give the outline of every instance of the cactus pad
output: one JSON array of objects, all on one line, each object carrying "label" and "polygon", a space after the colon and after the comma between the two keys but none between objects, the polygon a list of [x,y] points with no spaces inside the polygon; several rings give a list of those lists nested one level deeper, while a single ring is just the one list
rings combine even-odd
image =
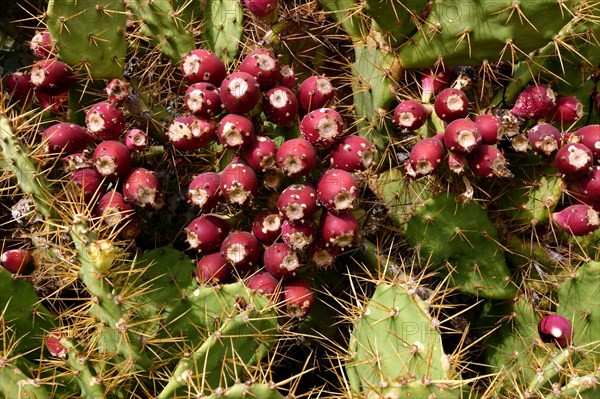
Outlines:
[{"label": "cactus pad", "polygon": [[243,31],[242,23],[243,19],[243,9],[240,1],[232,0],[208,0],[203,12],[204,25],[202,29],[201,39],[207,42],[209,48],[222,60],[227,64],[233,61],[237,55]]}]

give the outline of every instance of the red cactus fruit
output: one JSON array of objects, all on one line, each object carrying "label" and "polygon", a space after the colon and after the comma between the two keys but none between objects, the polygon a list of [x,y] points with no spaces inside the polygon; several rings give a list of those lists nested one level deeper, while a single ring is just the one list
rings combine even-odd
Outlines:
[{"label": "red cactus fruit", "polygon": [[447,162],[449,170],[459,175],[463,174],[468,166],[468,159],[465,154],[461,154],[449,151]]},{"label": "red cactus fruit", "polygon": [[340,212],[353,209],[357,206],[359,198],[359,188],[352,174],[341,169],[327,169],[321,176],[317,185],[317,196],[320,203],[328,210],[332,212]]},{"label": "red cactus fruit", "polygon": [[185,116],[177,118],[171,122],[167,129],[167,136],[175,148],[181,151],[195,151],[201,148],[213,140],[215,136],[215,122],[212,120],[201,119],[194,116]]},{"label": "red cactus fruit", "polygon": [[92,106],[86,113],[85,121],[88,130],[96,139],[103,140],[110,140],[119,139],[125,128],[125,118],[123,112],[113,104],[109,102],[101,102]]},{"label": "red cactus fruit", "polygon": [[244,3],[248,10],[255,16],[264,20],[268,22],[273,22],[277,21],[279,11],[278,0],[244,0]]},{"label": "red cactus fruit", "polygon": [[129,83],[123,80],[114,78],[110,81],[105,88],[106,93],[109,101],[118,104],[123,102],[129,97],[130,91],[130,87]]},{"label": "red cactus fruit", "polygon": [[188,187],[187,194],[188,202],[195,206],[199,207],[203,211],[209,210],[213,208],[219,203],[220,203],[223,197],[220,191],[221,175],[215,172],[204,172],[193,178]]},{"label": "red cactus fruit", "polygon": [[55,59],[45,59],[37,62],[30,68],[30,78],[31,82],[34,86],[36,91],[51,96],[63,93],[69,90],[77,80],[72,69],[66,64]]},{"label": "red cactus fruit", "polygon": [[282,223],[281,234],[283,241],[291,247],[295,251],[301,251],[305,250],[315,241],[317,234],[317,229],[314,223],[310,220],[305,221],[298,223],[292,223],[286,220]]},{"label": "red cactus fruit", "polygon": [[46,337],[45,344],[46,348],[51,355],[55,357],[62,358],[66,358],[68,354],[67,349],[61,341],[63,337],[61,333],[57,331],[54,331],[49,333]]},{"label": "red cactus fruit", "polygon": [[220,247],[220,252],[233,267],[237,271],[241,273],[246,272],[261,258],[261,246],[258,240],[250,232],[242,231],[231,231],[223,241]]},{"label": "red cactus fruit", "polygon": [[435,137],[423,139],[416,143],[411,150],[409,157],[405,165],[406,173],[413,178],[429,175],[433,173],[439,169],[445,156],[446,150],[443,143]]},{"label": "red cactus fruit", "polygon": [[280,66],[278,60],[273,54],[271,50],[265,48],[261,48],[253,51],[246,56],[242,61],[239,67],[239,71],[247,73],[254,77],[258,83],[261,91],[266,91],[275,85],[280,75]]},{"label": "red cactus fruit", "polygon": [[296,138],[287,140],[281,144],[277,152],[276,157],[277,166],[289,177],[295,177],[306,176],[312,172],[317,163],[317,156],[315,148],[307,141],[301,138]]},{"label": "red cactus fruit", "polygon": [[596,160],[600,160],[600,124],[593,124],[582,127],[573,133],[574,136],[576,136],[580,143],[588,147],[594,156]]},{"label": "red cactus fruit", "polygon": [[298,254],[291,249],[286,243],[275,243],[265,248],[263,255],[263,263],[265,270],[278,279],[285,279],[295,276],[298,270],[302,264]]},{"label": "red cactus fruit", "polygon": [[253,220],[252,227],[252,234],[261,242],[268,245],[276,241],[281,234],[282,218],[279,213],[279,210],[273,209],[266,209],[257,214]]},{"label": "red cactus fruit", "polygon": [[598,212],[589,206],[584,204],[575,204],[569,206],[558,212],[552,213],[552,218],[561,229],[576,236],[582,236],[590,233],[596,230],[600,224]]},{"label": "red cactus fruit", "polygon": [[326,243],[341,248],[351,246],[358,235],[358,224],[356,219],[351,212],[345,212],[338,214],[328,211],[324,211],[321,215],[319,226],[321,236]]},{"label": "red cactus fruit", "polygon": [[289,126],[294,123],[298,114],[298,103],[296,95],[292,91],[292,90],[284,86],[275,86],[266,92],[262,100],[262,109],[267,120],[275,124],[283,126]]},{"label": "red cactus fruit", "polygon": [[8,271],[13,274],[21,274],[30,272],[33,267],[34,263],[34,259],[30,252],[24,249],[12,249],[3,252],[0,256],[0,264]]},{"label": "red cactus fruit", "polygon": [[329,157],[331,167],[348,171],[349,172],[362,171],[367,169],[373,162],[374,150],[370,142],[365,138],[355,135],[351,135],[342,138],[334,147]]},{"label": "red cactus fruit", "polygon": [[309,249],[308,254],[308,258],[317,268],[322,269],[326,269],[332,266],[335,262],[340,253],[339,247],[335,246],[328,245],[324,240],[317,240]]},{"label": "red cactus fruit", "polygon": [[569,187],[573,192],[576,198],[587,204],[589,201],[600,201],[600,166],[596,165],[592,167],[592,172],[569,183]]},{"label": "red cactus fruit", "polygon": [[583,116],[584,110],[584,106],[578,98],[571,96],[565,96],[567,97],[562,97],[556,100],[556,103],[553,109],[549,114],[548,118],[550,121],[562,124],[570,124],[576,122]]},{"label": "red cactus fruit", "polygon": [[538,324],[538,332],[543,342],[554,343],[561,348],[565,348],[571,345],[573,334],[571,323],[565,318],[556,314],[551,314],[542,318]]},{"label": "red cactus fruit", "polygon": [[221,178],[220,187],[223,196],[229,203],[242,206],[249,204],[252,201],[258,190],[258,180],[255,172],[251,167],[234,159],[234,160],[225,167],[221,173]]},{"label": "red cactus fruit", "polygon": [[295,73],[292,67],[288,65],[282,65],[280,69],[280,75],[278,84],[282,86],[286,87],[292,90],[295,89],[297,81]]},{"label": "red cactus fruit", "polygon": [[278,148],[274,140],[267,136],[257,135],[254,141],[244,148],[242,155],[243,160],[256,171],[263,172],[277,168],[276,157]]},{"label": "red cactus fruit", "polygon": [[148,143],[148,135],[143,131],[137,128],[134,128],[127,131],[124,137],[124,142],[127,148],[131,151],[139,151],[143,150],[147,147]]},{"label": "red cactus fruit", "polygon": [[215,214],[204,214],[191,221],[185,229],[187,243],[189,244],[191,249],[206,253],[214,252],[219,250],[222,243],[232,229],[228,222]]},{"label": "red cactus fruit", "polygon": [[559,149],[562,144],[562,136],[559,130],[555,127],[547,123],[539,123],[530,129],[529,129],[527,133],[529,144],[534,152],[540,155],[549,155]]},{"label": "red cactus fruit", "polygon": [[34,90],[35,97],[41,107],[53,114],[60,114],[65,112],[68,101],[69,93],[68,91],[54,95],[47,95],[40,92],[41,91]]},{"label": "red cactus fruit", "polygon": [[422,99],[423,103],[428,103],[433,95],[437,94],[447,87],[450,81],[452,73],[452,68],[446,67],[441,67],[434,69],[428,69],[423,73],[421,77]]},{"label": "red cactus fruit", "polygon": [[431,112],[431,111],[418,101],[414,100],[406,100],[399,103],[394,110],[393,121],[399,127],[411,131],[418,129],[424,125]]},{"label": "red cactus fruit", "polygon": [[300,109],[304,114],[316,109],[327,107],[333,99],[335,92],[330,80],[324,76],[310,76],[303,81],[298,88],[297,93]]},{"label": "red cactus fruit", "polygon": [[256,79],[251,75],[245,72],[238,71],[231,74],[222,81],[220,88],[221,101],[224,107],[228,112],[233,113],[241,114],[249,112],[257,105],[260,99],[260,87]]},{"label": "red cactus fruit", "polygon": [[503,154],[495,147],[488,145],[482,144],[476,151],[468,156],[468,161],[469,167],[476,176],[487,178],[496,177],[509,178],[513,177],[512,172],[508,169],[507,162]]},{"label": "red cactus fruit", "polygon": [[473,120],[477,126],[480,133],[482,137],[482,143],[484,144],[493,145],[497,143],[499,139],[499,132],[501,125],[500,117],[499,119],[496,115],[487,114],[476,115]]},{"label": "red cactus fruit", "polygon": [[92,158],[97,172],[108,180],[114,180],[125,175],[132,168],[132,161],[130,153],[127,147],[121,142],[113,140],[107,140],[99,143],[92,154]]},{"label": "red cactus fruit", "polygon": [[244,283],[247,287],[253,291],[263,294],[270,298],[271,302],[276,303],[279,301],[280,291],[279,280],[274,277],[267,271],[256,273],[247,278]]},{"label": "red cactus fruit", "polygon": [[4,90],[11,96],[12,100],[22,102],[32,98],[34,86],[31,82],[31,79],[29,75],[22,72],[11,72],[5,77],[4,82]]},{"label": "red cactus fruit", "polygon": [[181,66],[182,73],[190,83],[194,83],[205,82],[210,83],[219,88],[227,73],[226,67],[223,62],[213,53],[204,49],[196,49],[188,53],[182,57]]},{"label": "red cactus fruit", "polygon": [[219,141],[225,148],[232,149],[237,151],[249,145],[255,141],[255,131],[254,126],[251,120],[241,115],[235,114],[227,114],[219,121],[217,128],[217,136]]},{"label": "red cactus fruit", "polygon": [[450,122],[457,119],[466,117],[469,107],[468,99],[464,92],[458,89],[452,88],[446,88],[440,92],[436,98],[434,105],[434,111],[439,118],[446,122]]},{"label": "red cactus fruit", "polygon": [[104,194],[99,200],[96,209],[96,215],[104,220],[105,223],[111,226],[122,225],[125,220],[129,219],[133,212],[133,206],[125,201],[124,197],[120,192],[112,190]]},{"label": "red cactus fruit", "polygon": [[206,119],[210,119],[220,114],[223,109],[219,89],[213,84],[206,82],[198,82],[200,83],[195,83],[188,87],[184,96],[184,103],[188,110],[196,117]]},{"label": "red cactus fruit", "polygon": [[282,288],[284,299],[284,303],[286,307],[286,312],[291,316],[295,318],[301,318],[306,316],[313,308],[315,299],[314,291],[304,279],[298,276],[285,281]]},{"label": "red cactus fruit", "polygon": [[284,189],[279,196],[278,201],[278,208],[284,220],[295,222],[307,220],[315,214],[318,208],[317,201],[317,194],[315,189],[309,185],[300,183],[289,185]]},{"label": "red cactus fruit", "polygon": [[531,85],[525,88],[519,95],[511,111],[512,113],[525,120],[538,119],[549,113],[554,108],[556,100],[555,94],[549,86],[542,84],[537,85]]},{"label": "red cactus fruit", "polygon": [[567,177],[577,177],[582,176],[590,172],[592,166],[594,161],[594,157],[592,152],[586,145],[579,143],[568,143],[559,149],[555,158],[555,167],[559,173]]},{"label": "red cactus fruit", "polygon": [[59,122],[48,127],[43,133],[42,138],[46,143],[45,152],[50,153],[61,153],[67,155],[81,152],[94,142],[94,137],[89,134],[85,128],[76,124],[63,122]]},{"label": "red cactus fruit", "polygon": [[269,169],[264,172],[263,177],[263,184],[267,189],[274,190],[279,190],[283,184],[286,176],[279,168],[275,168],[273,169]]},{"label": "red cactus fruit", "polygon": [[478,146],[482,144],[482,136],[476,123],[467,119],[460,118],[454,120],[448,124],[444,132],[444,145],[451,151],[463,154],[469,154],[476,150]]},{"label": "red cactus fruit", "polygon": [[48,30],[44,30],[36,32],[32,38],[29,44],[29,46],[35,58],[40,59],[45,59],[51,57],[53,54],[53,44],[51,36]]},{"label": "red cactus fruit", "polygon": [[232,267],[222,255],[218,252],[214,252],[203,256],[199,259],[196,265],[195,278],[198,284],[212,283],[221,284],[227,283],[230,279],[232,274]]},{"label": "red cactus fruit", "polygon": [[301,121],[300,128],[301,134],[304,139],[317,148],[327,148],[334,144],[339,140],[343,133],[344,123],[340,114],[336,111],[330,108],[320,108],[312,111],[305,115]]},{"label": "red cactus fruit", "polygon": [[160,189],[160,185],[155,175],[147,169],[141,167],[137,167],[130,170],[130,171],[124,178],[122,182],[122,192],[126,200],[133,205],[141,207],[148,207],[156,210],[162,207],[164,203]]},{"label": "red cactus fruit", "polygon": [[101,177],[95,169],[83,168],[73,172],[70,177],[71,189],[75,198],[82,199],[86,203],[90,203],[95,198],[99,198],[106,192],[106,188]]}]

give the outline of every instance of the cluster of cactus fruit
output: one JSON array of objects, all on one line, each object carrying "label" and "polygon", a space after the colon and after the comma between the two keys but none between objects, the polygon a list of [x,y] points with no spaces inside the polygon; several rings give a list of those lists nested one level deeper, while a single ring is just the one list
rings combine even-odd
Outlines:
[{"label": "cluster of cactus fruit", "polygon": [[[278,1],[274,0],[140,1],[55,0],[21,12],[41,17],[10,20],[38,29],[28,40],[29,53],[18,67],[5,67],[0,105],[0,194],[5,212],[0,215],[0,393],[7,398],[131,397],[382,398],[594,398],[600,393],[600,93],[600,2],[587,0],[519,2],[387,1]],[[3,52],[11,54],[23,50],[15,39]]]}]

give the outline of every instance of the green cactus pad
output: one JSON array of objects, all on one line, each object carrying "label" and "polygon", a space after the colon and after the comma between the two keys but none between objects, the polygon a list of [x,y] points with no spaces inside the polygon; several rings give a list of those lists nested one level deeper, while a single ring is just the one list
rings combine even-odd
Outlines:
[{"label": "green cactus pad", "polygon": [[558,303],[557,313],[570,320],[573,327],[573,344],[582,347],[582,352],[586,354],[586,358],[593,364],[598,364],[600,360],[600,320],[600,262],[589,262],[582,265],[577,269],[573,278],[568,279],[557,289]]},{"label": "green cactus pad", "polygon": [[326,10],[330,12],[332,17],[346,32],[353,41],[361,40],[366,34],[368,30],[364,23],[360,13],[356,8],[359,6],[355,0],[318,0],[319,4]]},{"label": "green cactus pad", "polygon": [[204,26],[202,28],[201,39],[207,43],[209,48],[226,64],[232,62],[238,54],[238,48],[241,41],[243,30],[243,8],[240,1],[234,0],[208,0],[203,11]]},{"label": "green cactus pad", "polygon": [[[550,215],[560,202],[565,184],[557,174],[554,167],[534,165],[530,167],[524,166],[514,169],[515,176],[510,183],[510,188],[499,200],[497,205],[503,218],[507,218],[509,223],[516,226],[534,226],[540,223],[548,222]],[[518,163],[523,165],[523,161]]]},{"label": "green cactus pad", "polygon": [[414,382],[414,388],[422,393],[428,390],[424,387],[417,387],[419,381],[447,381],[452,378],[450,362],[442,347],[441,335],[428,311],[428,305],[416,295],[403,286],[381,283],[376,289],[370,300],[364,304],[360,317],[354,324],[349,343],[350,358],[345,366],[350,386],[355,394],[375,397],[394,384]]},{"label": "green cactus pad", "polygon": [[435,0],[426,23],[415,33],[397,53],[404,68],[423,68],[432,66],[441,59],[447,65],[478,65],[485,60],[492,62],[500,60],[514,62],[525,58],[527,54],[546,45],[563,26],[569,22],[573,8],[580,1],[559,4],[556,0],[522,1],[504,0],[492,2],[480,0],[465,1],[449,0]]},{"label": "green cactus pad", "polygon": [[5,398],[16,398],[39,399],[49,399],[52,397],[45,386],[36,384],[35,380],[31,377],[37,377],[30,374],[26,373],[20,368],[10,364],[0,366],[0,394]]},{"label": "green cactus pad", "polygon": [[474,202],[463,204],[459,203],[454,195],[441,195],[428,200],[422,205],[416,207],[414,216],[409,220],[405,234],[409,243],[420,250],[421,258],[426,260],[431,268],[437,270],[443,276],[450,274],[449,284],[464,293],[492,299],[507,299],[516,296],[516,288],[511,281],[511,274],[506,263],[502,249],[498,243],[499,239],[496,227],[490,221],[486,211]]},{"label": "green cactus pad", "polygon": [[217,388],[230,386],[243,374],[244,370],[257,364],[266,354],[277,336],[278,319],[273,307],[269,304],[267,298],[261,295],[253,294],[240,282],[220,287],[200,287],[189,293],[186,301],[189,311],[182,313],[178,307],[173,310],[172,316],[177,317],[169,327],[174,335],[185,337],[185,346],[194,348],[193,353],[180,359],[168,384],[158,398],[166,398],[176,392],[180,393],[192,387],[201,391],[213,390]]},{"label": "green cactus pad", "polygon": [[414,214],[414,210],[417,203],[422,203],[433,195],[433,184],[425,179],[416,180],[408,178],[400,168],[394,168],[382,172],[369,180],[369,187],[374,193],[384,204],[390,208],[390,218],[402,228],[405,228],[408,221]]},{"label": "green cactus pad", "polygon": [[183,56],[196,48],[193,35],[187,31],[183,22],[178,16],[169,1],[129,0],[125,0],[125,4],[128,10],[132,12],[135,20],[139,22],[141,28],[141,32],[148,37],[153,45],[159,48],[164,55],[171,60],[174,65],[178,64]]},{"label": "green cactus pad", "polygon": [[396,0],[388,1],[372,0],[365,0],[364,10],[372,19],[374,28],[381,33],[385,41],[395,47],[405,42],[408,37],[415,33],[417,29],[416,24],[417,24],[421,14],[426,7],[429,1],[425,0],[400,1]]},{"label": "green cactus pad", "polygon": [[18,353],[25,353],[41,348],[41,339],[45,333],[55,327],[55,321],[53,315],[41,304],[31,283],[23,279],[15,278],[5,269],[0,266],[0,303],[2,307],[0,311],[0,322],[7,328],[9,333],[0,335],[0,347],[12,347],[12,357]]},{"label": "green cactus pad", "polygon": [[106,79],[122,76],[124,61],[127,49],[127,45],[125,37],[126,21],[125,8],[122,1],[118,0],[50,0],[46,14],[46,22],[52,38],[57,43],[59,57],[69,65],[74,66],[82,65],[93,79]]}]

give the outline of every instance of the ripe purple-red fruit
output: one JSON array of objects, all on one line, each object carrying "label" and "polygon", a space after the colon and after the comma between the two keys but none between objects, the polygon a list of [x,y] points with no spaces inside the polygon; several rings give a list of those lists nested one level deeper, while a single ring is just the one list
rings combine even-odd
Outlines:
[{"label": "ripe purple-red fruit", "polygon": [[141,207],[149,207],[155,209],[161,208],[164,204],[159,182],[155,175],[150,170],[140,167],[130,169],[130,172],[123,178],[122,185],[122,192],[126,200],[133,205]]},{"label": "ripe purple-red fruit", "polygon": [[531,85],[524,89],[519,95],[514,106],[511,110],[512,113],[526,120],[537,119],[542,117],[550,112],[554,108],[556,100],[553,90],[549,86],[542,84],[537,85]]},{"label": "ripe purple-red fruit", "polygon": [[366,170],[373,162],[373,158],[374,154],[373,147],[367,139],[357,135],[351,135],[342,138],[334,147],[329,157],[330,163],[332,168],[342,169],[351,172]]},{"label": "ripe purple-red fruit", "polygon": [[272,302],[277,303],[279,300],[280,291],[279,280],[274,277],[267,271],[256,273],[247,278],[244,283],[247,287],[253,291],[263,294],[270,298]]},{"label": "ripe purple-red fruit", "polygon": [[252,227],[252,234],[261,242],[268,245],[276,241],[281,234],[282,218],[278,210],[274,209],[266,209],[257,214],[253,220]]},{"label": "ripe purple-red fruit", "polygon": [[259,18],[263,19],[268,22],[274,22],[277,20],[279,11],[278,0],[244,0],[244,3],[248,10],[255,16]]},{"label": "ripe purple-red fruit", "polygon": [[507,178],[513,177],[513,175],[508,168],[506,159],[500,150],[493,146],[482,144],[477,150],[468,156],[468,161],[469,167],[475,175],[484,178],[498,177]]},{"label": "ripe purple-red fruit", "polygon": [[223,109],[219,89],[213,84],[206,82],[201,82],[190,85],[184,94],[184,103],[188,110],[195,116],[199,118],[210,119],[220,114]]},{"label": "ripe purple-red fruit", "polygon": [[556,122],[562,124],[570,124],[575,122],[583,116],[584,110],[583,104],[579,100],[578,98],[571,96],[568,96],[557,99],[554,108],[549,115],[549,121]]},{"label": "ripe purple-red fruit", "polygon": [[298,114],[298,102],[296,96],[292,91],[292,90],[284,86],[275,86],[266,92],[262,100],[262,109],[267,120],[275,124],[283,126],[289,126],[294,123]]},{"label": "ripe purple-red fruit", "polygon": [[282,225],[281,230],[281,234],[283,241],[296,251],[302,251],[308,248],[315,240],[317,236],[317,229],[314,223],[310,220],[294,223],[285,220]]},{"label": "ripe purple-red fruit", "polygon": [[582,127],[572,134],[578,139],[580,143],[586,146],[591,151],[595,158],[595,159],[600,160],[600,124],[593,124]]},{"label": "ripe purple-red fruit", "polygon": [[457,119],[466,117],[469,107],[468,99],[464,92],[458,89],[452,88],[446,88],[437,95],[434,105],[434,111],[439,118],[446,122],[450,122]]},{"label": "ripe purple-red fruit", "polygon": [[223,197],[220,191],[221,175],[215,172],[205,172],[198,175],[190,182],[187,192],[188,202],[195,206],[199,207],[203,211],[209,210],[215,207],[220,202]]},{"label": "ripe purple-red fruit", "polygon": [[221,179],[220,186],[223,197],[229,202],[233,204],[243,206],[250,203],[258,191],[258,179],[254,170],[246,164],[234,160],[226,166],[221,173]]},{"label": "ripe purple-red fruit", "polygon": [[29,44],[29,46],[34,56],[38,59],[43,59],[47,58],[51,56],[53,52],[53,44],[51,36],[49,30],[43,30],[37,32],[32,38]]},{"label": "ripe purple-red fruit", "polygon": [[103,183],[102,178],[95,169],[83,168],[73,172],[70,177],[71,186],[74,192],[75,198],[82,199],[86,203],[90,203],[95,198],[101,197],[105,193],[106,189]]},{"label": "ripe purple-red fruit", "polygon": [[109,180],[114,180],[125,175],[131,169],[132,161],[130,153],[127,147],[121,142],[113,140],[106,140],[98,144],[92,155],[93,162],[98,173]]},{"label": "ripe purple-red fruit", "polygon": [[148,135],[143,131],[137,128],[133,128],[127,132],[124,137],[124,142],[127,148],[131,151],[139,151],[143,150],[147,147],[148,141]]},{"label": "ripe purple-red fruit", "polygon": [[257,135],[252,143],[243,149],[242,157],[245,162],[257,172],[265,172],[269,170],[277,168],[276,157],[278,148],[274,140],[267,136]]},{"label": "ripe purple-red fruit", "polygon": [[284,304],[285,304],[287,313],[296,318],[301,318],[307,315],[313,309],[315,298],[314,291],[306,281],[298,276],[284,282],[283,286]]},{"label": "ripe purple-red fruit", "polygon": [[260,87],[256,79],[251,75],[245,72],[238,71],[231,74],[223,80],[220,86],[220,94],[223,107],[230,113],[244,114],[251,111],[258,103],[261,96]]},{"label": "ripe purple-red fruit", "polygon": [[298,254],[291,249],[286,243],[275,243],[265,248],[263,255],[263,264],[266,270],[277,279],[281,279],[293,277],[301,266],[301,262]]},{"label": "ripe purple-red fruit", "polygon": [[320,203],[328,210],[332,212],[340,212],[353,209],[357,206],[359,197],[359,188],[352,174],[341,169],[327,169],[321,176],[317,185],[317,196]]},{"label": "ripe purple-red fruit", "polygon": [[239,71],[248,73],[255,78],[259,85],[261,91],[266,91],[275,85],[279,79],[280,69],[279,63],[277,59],[269,49],[261,48],[262,49],[257,49],[248,54],[242,61],[239,67]]},{"label": "ripe purple-red fruit", "polygon": [[255,131],[254,126],[251,120],[241,115],[235,114],[227,114],[219,121],[217,128],[217,136],[220,143],[226,148],[232,149],[237,151],[249,145],[255,141]]},{"label": "ripe purple-red fruit", "polygon": [[132,213],[133,209],[132,205],[126,202],[123,195],[120,192],[112,190],[104,194],[99,200],[96,209],[96,215],[102,218],[106,224],[113,226],[118,224],[123,225],[125,220],[129,219]]},{"label": "ripe purple-red fruit", "polygon": [[28,99],[32,98],[33,91],[34,87],[31,81],[30,75],[20,72],[11,72],[5,77],[4,82],[4,90],[11,96],[12,100],[22,102]]},{"label": "ripe purple-red fruit", "polygon": [[586,145],[579,143],[568,143],[559,149],[555,158],[555,165],[558,172],[567,177],[577,177],[582,176],[590,172],[592,166],[594,161],[594,157],[592,152]]},{"label": "ripe purple-red fruit", "polygon": [[195,277],[196,281],[200,284],[211,283],[222,284],[226,283],[230,280],[232,272],[232,267],[222,255],[218,252],[207,254],[200,258],[196,264]]},{"label": "ripe purple-red fruit", "polygon": [[482,137],[482,143],[484,144],[493,145],[497,143],[499,139],[499,132],[501,125],[501,121],[497,116],[489,114],[482,114],[476,116],[473,120],[477,126],[480,133]]},{"label": "ripe purple-red fruit", "polygon": [[280,69],[280,75],[278,83],[280,85],[288,88],[292,90],[295,89],[297,81],[295,73],[292,67],[288,65],[282,65]]},{"label": "ripe purple-red fruit", "polygon": [[299,107],[303,114],[316,109],[327,107],[333,99],[335,92],[330,80],[324,76],[310,76],[303,81],[298,88],[297,92]]},{"label": "ripe purple-red fruit", "polygon": [[250,232],[242,231],[234,231],[229,233],[220,246],[220,252],[233,267],[237,271],[242,273],[247,271],[260,259],[261,253],[261,246],[259,242]]},{"label": "ripe purple-red fruit", "polygon": [[549,155],[559,149],[562,143],[562,136],[559,130],[555,127],[547,123],[539,123],[528,130],[527,135],[532,150],[539,155]]},{"label": "ripe purple-red fruit", "polygon": [[194,116],[185,116],[177,118],[171,122],[167,129],[166,135],[175,148],[181,151],[194,151],[200,149],[211,141],[215,136],[215,122],[212,120],[201,119]]},{"label": "ripe purple-red fruit", "polygon": [[89,134],[87,130],[83,127],[73,123],[59,122],[49,127],[43,132],[42,139],[47,142],[45,149],[46,153],[61,153],[64,155],[72,154],[81,152],[94,142],[94,137]]},{"label": "ripe purple-red fruit", "polygon": [[106,93],[109,101],[118,104],[124,102],[128,97],[130,93],[130,85],[126,81],[119,79],[114,78],[110,81],[105,88]]},{"label": "ripe purple-red fruit", "polygon": [[418,101],[412,100],[406,100],[399,103],[394,110],[393,122],[399,127],[411,131],[418,129],[425,124],[426,121],[429,116],[431,111]]},{"label": "ripe purple-red fruit", "polygon": [[183,56],[181,63],[181,69],[183,74],[190,83],[194,83],[205,82],[210,83],[219,88],[227,73],[226,68],[223,62],[213,53],[204,49],[195,49]]},{"label": "ripe purple-red fruit", "polygon": [[13,274],[20,274],[24,273],[29,272],[32,267],[34,263],[34,259],[30,252],[24,249],[13,249],[3,252],[0,256],[0,264],[8,271]]},{"label": "ripe purple-red fruit", "polygon": [[432,174],[440,168],[446,152],[444,145],[440,140],[434,137],[423,139],[416,143],[411,150],[409,157],[405,165],[406,169],[406,173],[410,176],[415,178]]},{"label": "ripe purple-red fruit", "polygon": [[284,220],[296,222],[310,219],[316,212],[318,208],[317,201],[317,193],[315,189],[309,185],[299,183],[288,186],[284,189],[279,196],[278,201],[278,208]]},{"label": "ripe purple-red fruit", "polygon": [[209,253],[219,250],[222,243],[229,233],[231,228],[228,222],[216,215],[210,214],[204,214],[191,221],[185,229],[187,243],[189,244],[191,249],[195,249],[199,252],[204,252]]},{"label": "ripe purple-red fruit", "polygon": [[99,140],[110,140],[119,139],[125,128],[125,118],[123,112],[113,104],[109,102],[101,102],[92,106],[86,113],[85,121],[89,133]]},{"label": "ripe purple-red fruit", "polygon": [[296,138],[294,139],[289,139],[282,143],[277,152],[276,157],[277,166],[289,177],[295,177],[306,176],[312,172],[317,163],[317,156],[315,148],[307,141],[301,138]]},{"label": "ripe purple-red fruit", "polygon": [[544,316],[538,324],[538,332],[542,341],[556,344],[561,348],[565,348],[571,345],[573,332],[571,323],[565,318],[556,314]]},{"label": "ripe purple-red fruit", "polygon": [[346,212],[338,214],[327,211],[324,211],[321,215],[319,226],[321,236],[326,243],[341,248],[351,246],[358,234],[358,223],[352,212]]},{"label": "ripe purple-red fruit", "polygon": [[600,201],[600,166],[595,165],[590,173],[570,182],[569,187],[572,190],[575,197],[585,203],[597,201]]},{"label": "ripe purple-red fruit", "polygon": [[300,130],[303,138],[317,148],[326,148],[336,143],[343,134],[344,123],[340,114],[336,111],[330,108],[319,108],[310,112],[303,117],[300,124]]},{"label": "ripe purple-red fruit", "polygon": [[463,154],[469,154],[476,150],[478,146],[482,144],[482,136],[475,122],[467,119],[460,118],[454,120],[448,124],[444,132],[444,145],[451,151]]},{"label": "ripe purple-red fruit", "polygon": [[31,67],[30,74],[30,79],[35,88],[35,90],[43,94],[52,96],[66,92],[72,87],[77,80],[72,69],[66,64],[55,59],[45,59],[37,62]]},{"label": "ripe purple-red fruit", "polygon": [[552,213],[552,218],[560,228],[567,232],[576,236],[582,236],[590,233],[596,230],[600,224],[598,212],[588,205],[582,204],[575,204],[569,206],[558,212]]}]

